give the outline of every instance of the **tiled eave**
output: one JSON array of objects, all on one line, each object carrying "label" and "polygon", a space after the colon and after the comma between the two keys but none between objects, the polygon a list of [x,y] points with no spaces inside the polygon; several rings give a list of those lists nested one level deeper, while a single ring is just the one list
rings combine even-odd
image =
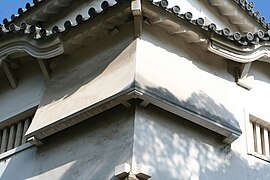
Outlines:
[{"label": "tiled eave", "polygon": [[[69,54],[76,50],[74,46],[78,47],[84,45],[84,39],[90,36],[94,39],[99,38],[105,34],[109,33],[122,24],[133,21],[130,9],[130,3],[122,1],[111,6],[105,1],[101,3],[102,11],[97,12],[95,8],[90,7],[88,13],[89,17],[83,17],[80,13],[74,18],[75,22],[68,20],[64,23],[63,28],[56,26],[49,30],[32,25],[24,23],[17,25],[13,23],[10,24],[6,27],[0,27],[0,36],[1,42],[0,57],[5,57],[14,53],[23,51],[36,58],[48,59],[64,53]],[[56,46],[56,38],[58,42],[58,46]],[[80,25],[80,32],[78,32],[78,28]],[[73,34],[70,37],[69,34]],[[45,52],[48,55],[44,55]]]},{"label": "tiled eave", "polygon": [[231,0],[234,1],[239,6],[251,17],[264,28],[268,29],[269,31],[270,27],[270,23],[268,23],[265,21],[265,17],[260,14],[260,12],[253,9],[255,5],[255,3],[251,1],[250,3],[248,0]]},{"label": "tiled eave", "polygon": [[225,17],[242,32],[253,32],[259,29],[268,30],[270,26],[269,23],[266,22],[264,17],[262,16],[261,16],[260,12],[253,9],[255,5],[255,3],[247,1],[248,0],[205,0],[206,3],[212,6],[218,10],[221,15]]},{"label": "tiled eave", "polygon": [[157,2],[150,1],[146,2],[143,2],[143,9],[144,15],[147,19],[146,22],[152,25],[156,25],[164,29],[169,33],[175,36],[180,36],[184,38],[187,42],[204,44],[207,48],[209,50],[212,52],[228,59],[242,63],[252,62],[256,60],[262,60],[268,62],[266,58],[270,57],[268,52],[270,49],[269,45],[270,43],[270,31],[264,31],[260,30],[254,33],[250,33],[242,34],[239,32],[233,32],[228,28],[221,29],[217,29],[217,26],[213,23],[206,25],[203,18],[193,19],[191,12],[187,12],[182,14],[180,10],[182,8],[176,5],[171,8],[167,8],[168,6],[168,1],[164,0]]},{"label": "tiled eave", "polygon": [[25,22],[31,24],[36,24],[39,22],[43,22],[48,21],[51,17],[56,15],[61,11],[70,6],[72,2],[72,0],[35,0],[31,3],[26,3],[24,7],[17,9],[17,13],[13,14],[9,17],[3,19],[3,24],[7,26],[12,23]]},{"label": "tiled eave", "polygon": [[[167,8],[168,2],[164,0],[156,2],[151,1],[142,1],[142,11],[145,18],[145,23],[159,26],[164,29],[169,33],[173,35],[182,36],[188,42],[204,43],[210,51],[231,60],[243,63],[249,61],[249,62],[268,57],[269,44],[270,40],[270,31],[264,31],[260,30],[254,33],[242,34],[238,32],[231,32],[229,28],[217,29],[217,26],[213,23],[206,25],[203,18],[193,19],[191,11],[181,14],[179,6],[175,6],[171,8]],[[45,29],[23,23],[19,25],[12,23],[7,27],[0,27],[0,39],[2,39],[3,44],[5,44],[0,52],[0,56],[8,56],[6,47],[11,47],[8,39],[25,39],[25,48],[16,47],[20,50],[26,49],[27,44],[30,44],[30,50],[32,45],[37,43],[36,48],[40,47],[39,43],[48,43],[47,47],[49,47],[50,41],[58,38],[61,42],[61,46],[67,49],[74,49],[73,46],[84,44],[82,35],[86,37],[89,36],[103,36],[100,34],[116,30],[115,27],[133,20],[130,9],[130,2],[126,1],[120,1],[111,7],[108,2],[105,1],[101,3],[102,11],[98,12],[92,7],[89,8],[88,17],[83,17],[80,13],[74,18],[76,22],[65,21],[63,29],[55,26],[50,30]],[[85,31],[83,32],[76,33],[67,39],[63,37],[68,37],[69,32],[77,29],[79,27]],[[26,51],[29,54],[37,58],[42,55],[35,55],[35,53]],[[101,24],[99,20],[94,20],[100,17],[104,18]],[[46,56],[45,57],[49,58],[60,54],[59,53],[54,55]],[[65,53],[73,53],[66,49]],[[126,7],[122,8],[117,9],[120,5]],[[232,55],[228,55],[228,52],[224,53],[225,51],[229,51]],[[112,12],[108,16],[106,12]],[[120,15],[117,11],[122,11]],[[61,39],[66,39],[62,43]],[[18,43],[12,42],[16,44],[24,44],[22,43]],[[111,16],[111,14],[116,14],[115,16]],[[57,48],[59,49],[60,45]]]},{"label": "tiled eave", "polygon": [[[254,10],[255,3],[244,0],[206,0],[206,3],[208,3],[219,10],[220,14],[226,17],[241,30],[244,32],[248,32],[249,31],[253,32],[254,26],[257,26],[257,28],[270,29],[270,23],[265,22],[265,18],[261,15],[259,11]],[[39,22],[43,22],[47,21],[53,16],[54,16],[64,9],[68,7],[72,4],[72,0],[56,0],[52,1],[44,0],[33,0],[33,3],[26,3],[24,7],[18,9],[16,13],[11,15],[10,18],[6,18],[3,20],[3,24],[8,26],[11,23],[26,22],[29,24],[35,24]],[[119,2],[123,0],[117,1],[115,2]]]}]

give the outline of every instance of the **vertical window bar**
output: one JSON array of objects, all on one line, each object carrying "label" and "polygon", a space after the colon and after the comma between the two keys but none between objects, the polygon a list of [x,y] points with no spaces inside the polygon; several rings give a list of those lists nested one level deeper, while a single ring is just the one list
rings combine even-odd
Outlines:
[{"label": "vertical window bar", "polygon": [[252,123],[253,127],[253,133],[254,147],[254,151],[257,152],[258,152],[257,143],[257,138],[256,127],[255,123]]},{"label": "vertical window bar", "polygon": [[8,136],[8,127],[7,127],[5,128],[4,128],[2,136],[1,149],[1,153],[3,153],[7,150]]},{"label": "vertical window bar", "polygon": [[255,124],[256,129],[256,133],[257,145],[257,152],[261,154],[262,154],[262,149],[261,140],[261,136],[260,129],[261,129],[259,125],[257,124]]},{"label": "vertical window bar", "polygon": [[26,140],[25,135],[28,128],[30,124],[30,120],[31,119],[27,118],[24,123],[23,134],[22,140],[22,144],[25,144],[26,142]]},{"label": "vertical window bar", "polygon": [[16,147],[21,145],[22,140],[23,128],[23,123],[21,120],[17,125],[17,129],[16,133],[15,144],[14,146]]},{"label": "vertical window bar", "polygon": [[3,131],[1,129],[0,134],[0,152],[1,154],[2,142],[2,136],[3,138],[2,134],[3,136]]},{"label": "vertical window bar", "polygon": [[269,152],[268,150],[269,154],[269,158],[270,156],[270,130],[268,130],[268,148]]},{"label": "vertical window bar", "polygon": [[261,150],[263,151],[261,151],[263,155],[266,155],[265,146],[265,142],[264,131],[264,127],[260,127],[260,132],[261,146]]},{"label": "vertical window bar", "polygon": [[269,138],[270,138],[268,134],[269,132],[269,130],[265,128],[264,130],[264,134],[265,142],[264,140],[265,144],[265,148],[266,154],[265,155],[269,157],[270,157],[270,153],[269,142]]},{"label": "vertical window bar", "polygon": [[10,128],[8,142],[7,150],[9,150],[13,148],[14,147],[15,137],[15,132],[16,132],[15,128],[15,124],[14,123],[11,127],[10,125]]}]

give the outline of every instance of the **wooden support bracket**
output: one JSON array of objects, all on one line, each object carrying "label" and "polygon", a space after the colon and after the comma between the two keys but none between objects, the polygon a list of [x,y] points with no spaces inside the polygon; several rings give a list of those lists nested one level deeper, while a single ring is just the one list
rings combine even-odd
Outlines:
[{"label": "wooden support bracket", "polygon": [[47,81],[51,80],[50,79],[50,76],[51,70],[49,66],[47,61],[40,59],[38,59],[38,62],[44,77],[46,80]]},{"label": "wooden support bracket", "polygon": [[6,57],[2,57],[1,59],[0,57],[0,63],[3,69],[4,73],[5,73],[12,88],[16,88],[18,84],[17,80],[14,74],[12,69],[11,68],[9,64],[6,60],[7,60]]},{"label": "wooden support bracket", "polygon": [[123,101],[122,104],[124,106],[127,108],[131,107],[132,106],[129,102],[125,101]]},{"label": "wooden support bracket", "polygon": [[27,141],[32,144],[38,146],[44,145],[43,144],[43,142],[38,139],[37,138],[33,136],[33,137],[28,138]]},{"label": "wooden support bracket", "polygon": [[135,38],[140,38],[142,33],[142,13],[141,4],[141,0],[132,0],[131,4],[131,8],[132,14],[134,18],[134,28]]},{"label": "wooden support bracket", "polygon": [[144,101],[140,104],[142,107],[146,107],[151,103],[149,101],[143,100]]},{"label": "wooden support bracket", "polygon": [[251,65],[251,62],[243,64],[238,68],[236,68],[236,83],[240,86],[246,88],[248,90],[252,89],[252,87],[251,82],[253,78],[252,76],[248,77],[248,73],[250,69]]}]

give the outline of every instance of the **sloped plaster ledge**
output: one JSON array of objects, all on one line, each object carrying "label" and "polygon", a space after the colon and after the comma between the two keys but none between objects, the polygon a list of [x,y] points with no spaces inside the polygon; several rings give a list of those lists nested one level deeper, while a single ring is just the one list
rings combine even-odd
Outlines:
[{"label": "sloped plaster ledge", "polygon": [[[48,89],[47,93],[44,94],[40,105],[26,134],[27,138],[33,138],[40,140],[50,135],[67,128],[120,104],[125,104],[128,100],[137,98],[155,105],[179,116],[183,117],[192,122],[209,129],[223,136],[225,143],[231,143],[240,136],[241,130],[237,121],[233,114],[228,108],[234,101],[223,103],[225,93],[228,89],[226,81],[215,77],[208,77],[206,81],[212,81],[221,85],[226,84],[218,92],[205,86],[205,82],[195,83],[193,81],[198,82],[198,78],[205,75],[194,68],[193,75],[184,77],[183,74],[188,73],[193,66],[183,66],[186,60],[176,55],[158,47],[147,41],[136,39],[115,59],[107,66],[103,72],[94,78],[88,76],[91,80],[86,84],[82,85],[78,85],[79,90],[71,95],[66,96],[57,100],[57,94],[62,97],[61,91],[58,87],[58,93],[52,89]],[[61,82],[55,81],[56,84],[48,87],[60,86],[66,89],[66,85],[62,80]],[[53,92],[55,99],[51,103],[45,98],[50,98]],[[149,48],[153,50],[149,54]],[[190,82],[193,86],[187,86]],[[70,83],[67,78],[66,83]]]}]

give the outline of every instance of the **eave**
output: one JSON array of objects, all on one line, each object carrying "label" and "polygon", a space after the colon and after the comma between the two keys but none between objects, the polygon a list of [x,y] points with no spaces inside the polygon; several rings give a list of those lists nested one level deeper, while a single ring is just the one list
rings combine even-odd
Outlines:
[{"label": "eave", "polygon": [[[87,39],[87,37],[92,37],[92,40],[114,30],[114,28],[122,24],[127,23],[128,19],[131,15],[130,7],[130,3],[123,3],[122,1],[111,6],[106,2],[100,5],[103,9],[103,11],[98,12],[92,7],[89,8],[88,17],[82,17],[81,13],[76,16],[76,21],[72,22],[68,20],[64,22],[64,28],[59,28],[58,26],[54,26],[51,30],[40,28],[34,25],[30,25],[25,23],[19,25],[15,25],[14,23],[9,24],[8,27],[0,27],[0,37],[3,43],[0,43],[0,45],[3,49],[0,53],[0,57],[7,56],[11,53],[17,53],[14,51],[9,51],[8,47],[18,43],[16,47],[17,51],[25,50],[29,55],[38,58],[42,57],[43,55],[39,53],[40,49],[37,48],[47,46],[47,53],[51,54],[40,59],[46,59],[51,58],[64,53],[69,54],[69,47],[74,50],[74,46],[76,46],[84,44],[83,39]],[[69,35],[70,33],[75,31],[80,25],[80,30],[84,29],[82,33]],[[62,50],[58,54],[50,53],[50,48],[55,50],[60,49]],[[57,48],[54,43],[50,43],[56,41],[56,38],[59,44]],[[31,52],[25,49],[31,49],[32,46],[36,48],[36,53],[33,48]],[[29,44],[29,48],[27,46],[22,44]],[[118,12],[121,8],[121,13]],[[21,44],[22,46],[18,45]]]},{"label": "eave", "polygon": [[45,0],[33,0],[33,3],[26,3],[24,8],[20,8],[17,10],[17,14],[13,14],[9,17],[11,18],[5,18],[2,23],[6,26],[7,26],[12,23],[19,24],[23,22],[25,22],[29,24],[34,24],[36,25],[40,23],[38,22],[45,22],[49,20],[51,18],[71,5],[72,1],[73,0],[55,0],[51,1]]},{"label": "eave", "polygon": [[265,22],[265,17],[261,16],[259,11],[256,11],[253,9],[255,5],[253,2],[244,1],[240,0],[207,0],[205,2],[217,9],[221,15],[225,17],[234,25],[238,28],[240,32],[244,32],[245,33],[250,32],[254,32],[260,29],[267,30],[269,29],[269,23]]},{"label": "eave", "polygon": [[[191,11],[182,15],[177,5],[172,8],[167,8],[168,2],[165,0],[158,2],[151,2],[156,6],[161,7],[153,10],[150,6],[148,2],[143,1],[142,12],[142,16],[147,18],[144,22],[152,24],[158,24],[168,32],[173,35],[181,35],[185,36],[187,40],[192,42],[210,40],[214,42],[218,39],[218,41],[223,43],[227,48],[241,51],[244,48],[247,53],[250,49],[250,53],[258,48],[258,47],[267,46],[267,43],[270,39],[270,32],[257,31],[256,33],[249,33],[242,35],[238,32],[231,32],[229,28],[218,29],[214,23],[208,24],[204,24],[203,18],[193,19]],[[14,24],[10,24],[8,28],[2,28],[1,39],[11,33],[16,34],[24,34],[28,37],[38,40],[48,39],[56,36],[63,37],[67,36],[68,38],[67,32],[77,27],[90,22],[100,16],[104,19],[102,23],[98,23],[101,31],[103,29],[106,31],[112,30],[119,25],[127,22],[131,14],[131,10],[124,10],[121,15],[117,15],[113,17],[106,16],[104,12],[111,11],[117,14],[116,7],[123,3],[122,1],[110,7],[108,3],[105,0],[101,5],[103,11],[97,13],[94,8],[89,8],[89,17],[85,18],[78,14],[76,17],[76,22],[72,22],[68,20],[64,23],[64,29],[59,28],[58,26],[54,26],[51,30],[43,29],[32,25],[22,24],[21,26],[17,26]],[[83,39],[82,35],[78,34],[76,37],[66,40],[64,46],[70,46],[74,41],[74,44],[79,44],[78,39]],[[165,9],[167,13],[158,14],[157,12],[161,9]],[[90,28],[89,32],[89,36],[95,36]],[[96,25],[98,21],[94,21],[90,26],[98,26]],[[126,0],[126,8],[128,8],[130,5]],[[85,37],[88,36],[86,32],[80,34],[86,34]],[[4,54],[0,55],[4,57]],[[134,18],[135,14],[133,14]]]}]

